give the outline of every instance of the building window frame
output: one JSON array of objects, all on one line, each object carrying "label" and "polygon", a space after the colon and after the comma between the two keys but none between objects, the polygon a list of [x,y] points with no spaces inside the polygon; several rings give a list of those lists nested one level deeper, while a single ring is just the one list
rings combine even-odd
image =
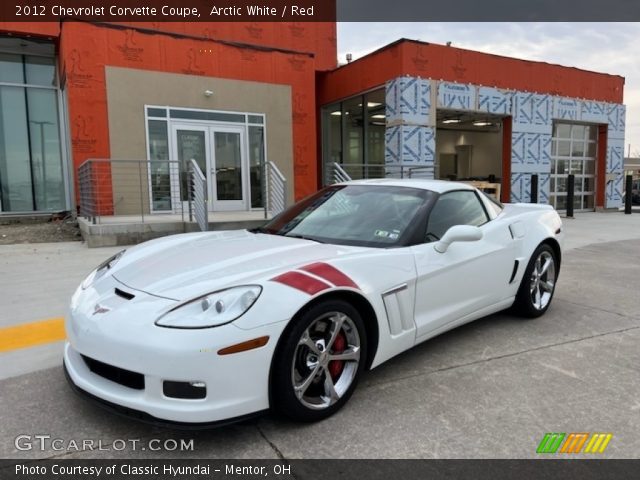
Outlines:
[{"label": "building window frame", "polygon": [[[146,152],[147,160],[151,160],[151,148],[149,134],[149,120],[164,121],[167,127],[167,151],[168,161],[177,160],[171,158],[175,140],[171,134],[171,128],[172,122],[183,124],[193,123],[195,125],[207,124],[211,126],[241,126],[245,129],[244,140],[248,163],[247,168],[251,168],[250,136],[249,131],[250,127],[261,128],[263,133],[263,156],[264,162],[261,166],[262,175],[261,196],[262,205],[254,207],[252,198],[248,199],[250,211],[259,211],[264,209],[264,193],[266,189],[264,174],[265,165],[268,161],[268,145],[267,114],[262,112],[207,109],[150,104],[145,104],[144,107]],[[241,122],[180,118],[171,116],[171,111],[195,112],[214,115],[241,115],[245,118]],[[160,214],[175,213],[180,211],[180,192],[171,192],[170,209],[155,209],[153,201],[149,202],[150,212]],[[174,169],[170,169],[170,182],[172,190],[178,183],[179,173]],[[151,169],[147,169],[148,173],[148,191],[151,200],[152,192],[152,174]],[[164,116],[150,114],[150,110],[163,111]],[[249,179],[248,191],[251,196],[251,184]]]},{"label": "building window frame", "polygon": [[[371,128],[370,124],[372,112],[380,106],[386,118],[385,92],[385,85],[380,85],[357,94],[334,101],[321,107],[321,126],[322,164],[323,184],[327,185],[333,183],[333,163],[337,163],[342,166],[352,178],[378,178],[384,175],[384,132],[382,144],[382,162],[371,162],[371,153],[370,136]],[[358,148],[360,152],[359,156],[359,162],[355,163],[344,160],[350,156],[350,151],[353,147],[351,138],[348,138],[347,111],[346,104],[359,101],[356,105],[361,108],[360,115],[362,119],[362,124],[359,128],[359,137],[361,144]],[[331,122],[332,116],[340,116],[339,140],[333,138]],[[379,102],[372,102],[372,97],[382,96]],[[339,150],[332,147],[339,145]],[[383,132],[387,125],[383,125]],[[337,159],[332,157],[337,155]]]},{"label": "building window frame", "polygon": [[[66,116],[65,98],[61,89],[58,57],[55,53],[53,43],[47,42],[47,46],[51,46],[51,53],[46,53],[4,46],[0,46],[0,54],[5,54],[19,56],[22,64],[24,83],[16,82],[0,81],[0,87],[22,88],[26,99],[28,91],[38,90],[54,92],[57,126],[60,161],[62,204],[57,208],[42,209],[38,207],[36,189],[31,141],[29,140],[29,163],[32,209],[21,211],[3,210],[3,194],[0,190],[0,216],[4,215],[48,213],[71,210],[73,193],[71,187],[69,163],[68,132],[68,122]],[[52,61],[53,73],[53,83],[49,85],[28,83],[26,74],[27,62],[27,57],[45,58]],[[28,126],[31,123],[29,109],[27,103],[25,112]],[[31,133],[27,132],[29,138]]]}]

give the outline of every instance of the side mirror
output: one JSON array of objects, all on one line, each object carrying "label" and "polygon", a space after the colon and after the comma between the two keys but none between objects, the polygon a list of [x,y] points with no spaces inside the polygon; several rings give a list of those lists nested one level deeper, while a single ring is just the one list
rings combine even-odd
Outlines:
[{"label": "side mirror", "polygon": [[458,242],[464,242],[477,241],[481,239],[483,234],[479,227],[466,225],[457,225],[448,229],[441,239],[434,246],[435,250],[440,253],[445,253],[449,247],[451,243]]}]

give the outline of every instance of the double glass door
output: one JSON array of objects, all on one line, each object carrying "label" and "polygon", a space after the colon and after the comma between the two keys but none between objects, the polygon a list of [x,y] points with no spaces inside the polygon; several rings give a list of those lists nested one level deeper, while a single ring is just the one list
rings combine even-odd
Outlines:
[{"label": "double glass door", "polygon": [[245,210],[249,209],[248,193],[247,157],[244,127],[200,124],[172,124],[173,148],[173,158],[178,159],[181,164],[181,194],[183,202],[187,200],[188,185],[188,165],[191,159],[194,159],[207,179],[209,202],[209,211],[222,211]]}]

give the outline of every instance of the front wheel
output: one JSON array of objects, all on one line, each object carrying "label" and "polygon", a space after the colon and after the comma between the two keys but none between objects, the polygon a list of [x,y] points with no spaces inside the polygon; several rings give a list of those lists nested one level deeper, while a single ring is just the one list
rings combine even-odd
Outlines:
[{"label": "front wheel", "polygon": [[354,390],[366,360],[366,336],[363,322],[357,310],[349,303],[339,300],[332,300],[320,303],[293,320],[291,326],[285,332],[276,354],[272,368],[272,389],[271,396],[275,410],[292,419],[300,421],[315,421],[323,419],[338,411],[347,401]]},{"label": "front wheel", "polygon": [[534,252],[525,272],[514,303],[513,307],[515,311],[525,317],[534,318],[543,315],[549,307],[554,293],[559,270],[556,255],[553,249],[548,244],[541,244]]}]

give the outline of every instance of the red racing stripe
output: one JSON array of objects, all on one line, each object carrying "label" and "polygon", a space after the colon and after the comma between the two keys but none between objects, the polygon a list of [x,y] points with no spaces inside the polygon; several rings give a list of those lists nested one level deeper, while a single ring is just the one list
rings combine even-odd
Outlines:
[{"label": "red racing stripe", "polygon": [[273,278],[272,280],[302,291],[311,295],[313,295],[323,290],[330,288],[328,284],[303,273],[294,271],[290,271]]},{"label": "red racing stripe", "polygon": [[358,285],[349,277],[334,267],[326,263],[318,262],[306,266],[300,269],[309,272],[330,282],[336,286],[349,287],[356,289],[359,289]]}]

